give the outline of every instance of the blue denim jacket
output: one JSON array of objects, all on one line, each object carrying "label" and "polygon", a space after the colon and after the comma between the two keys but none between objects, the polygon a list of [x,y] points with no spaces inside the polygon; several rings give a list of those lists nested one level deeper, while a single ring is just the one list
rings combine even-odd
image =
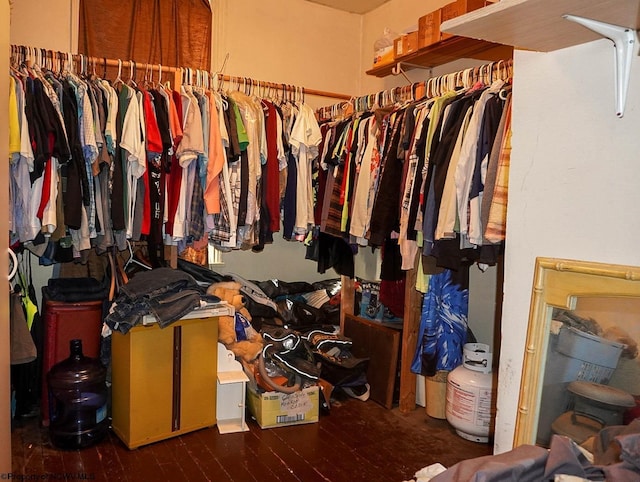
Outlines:
[{"label": "blue denim jacket", "polygon": [[178,320],[195,308],[199,306],[201,297],[200,290],[194,278],[187,273],[169,268],[158,268],[145,272],[139,273],[124,285],[106,317],[105,321],[109,327],[122,333],[126,333],[134,326],[140,323],[145,315],[152,314],[157,318],[159,326],[163,328]]}]

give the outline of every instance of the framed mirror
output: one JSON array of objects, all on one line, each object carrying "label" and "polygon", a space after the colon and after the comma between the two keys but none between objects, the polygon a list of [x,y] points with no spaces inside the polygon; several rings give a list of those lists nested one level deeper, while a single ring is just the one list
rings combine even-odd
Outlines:
[{"label": "framed mirror", "polygon": [[550,426],[567,407],[571,395],[567,389],[571,380],[584,380],[621,389],[636,397],[640,394],[640,367],[637,346],[640,341],[640,267],[551,258],[537,258],[535,269],[513,446],[532,444],[546,445],[552,431]]}]

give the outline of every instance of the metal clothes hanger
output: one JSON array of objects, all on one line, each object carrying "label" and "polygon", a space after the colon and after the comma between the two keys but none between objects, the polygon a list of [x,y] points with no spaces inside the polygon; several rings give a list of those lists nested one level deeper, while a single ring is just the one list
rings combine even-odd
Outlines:
[{"label": "metal clothes hanger", "polygon": [[131,244],[129,240],[127,240],[127,246],[129,254],[129,257],[125,263],[122,270],[126,270],[130,265],[134,264],[143,268],[146,270],[151,270],[152,268],[153,267],[146,265],[148,264],[143,263],[135,258]]}]

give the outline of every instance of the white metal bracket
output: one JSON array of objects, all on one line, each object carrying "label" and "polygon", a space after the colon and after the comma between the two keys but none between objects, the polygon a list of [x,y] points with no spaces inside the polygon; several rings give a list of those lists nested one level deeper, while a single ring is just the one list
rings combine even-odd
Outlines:
[{"label": "white metal bracket", "polygon": [[402,62],[397,62],[395,66],[393,66],[392,71],[393,76],[402,75],[409,84],[411,84],[412,83],[402,67]]},{"label": "white metal bracket", "polygon": [[623,117],[626,99],[628,90],[633,52],[636,39],[636,31],[633,29],[610,24],[594,20],[572,15],[563,15],[563,18],[577,23],[607,38],[613,42],[615,51],[615,57],[616,87],[615,91],[616,99],[616,116]]}]

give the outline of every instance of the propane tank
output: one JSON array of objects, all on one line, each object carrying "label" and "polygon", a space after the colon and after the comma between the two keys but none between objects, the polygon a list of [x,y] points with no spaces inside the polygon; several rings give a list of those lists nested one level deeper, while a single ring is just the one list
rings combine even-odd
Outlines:
[{"label": "propane tank", "polygon": [[488,443],[493,427],[495,412],[495,389],[494,378],[491,372],[492,355],[489,345],[478,343],[468,343],[463,346],[463,363],[452,371],[448,376],[447,383],[446,408],[446,419],[456,430],[457,434],[465,439],[481,443]]}]

